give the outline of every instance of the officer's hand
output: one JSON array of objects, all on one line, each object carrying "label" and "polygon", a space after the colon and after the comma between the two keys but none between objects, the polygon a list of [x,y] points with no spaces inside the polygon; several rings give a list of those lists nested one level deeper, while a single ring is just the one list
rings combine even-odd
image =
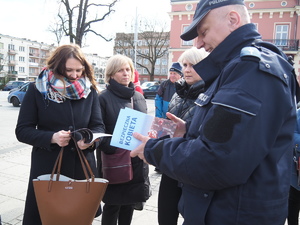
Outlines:
[{"label": "officer's hand", "polygon": [[174,133],[174,136],[172,137],[183,137],[186,132],[186,122],[178,117],[171,113],[167,112],[166,115],[169,119],[176,123],[176,129]]},{"label": "officer's hand", "polygon": [[136,157],[137,156],[141,159],[146,163],[149,164],[145,159],[144,154],[144,149],[147,142],[150,138],[148,136],[144,136],[138,133],[134,132],[133,135],[133,137],[143,142],[136,148],[130,152],[130,156],[132,157]]}]

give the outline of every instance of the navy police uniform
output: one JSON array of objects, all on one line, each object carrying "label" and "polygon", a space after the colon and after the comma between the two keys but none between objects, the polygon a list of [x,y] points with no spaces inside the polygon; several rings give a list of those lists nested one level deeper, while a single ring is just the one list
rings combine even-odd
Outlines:
[{"label": "navy police uniform", "polygon": [[283,225],[286,218],[292,153],[291,151],[296,114],[294,94],[296,85],[292,66],[283,57],[263,46],[263,43],[252,44],[261,38],[257,32],[254,24],[247,24],[234,31],[206,58],[193,67],[209,87],[206,92],[200,94],[196,101],[197,105],[193,119],[187,126],[187,135],[183,138],[152,139],[147,142],[144,153],[147,161],[154,166],[159,167],[162,172],[179,181],[182,187],[182,195],[179,205],[179,209],[184,218],[184,225],[251,225],[255,224],[266,225]]}]

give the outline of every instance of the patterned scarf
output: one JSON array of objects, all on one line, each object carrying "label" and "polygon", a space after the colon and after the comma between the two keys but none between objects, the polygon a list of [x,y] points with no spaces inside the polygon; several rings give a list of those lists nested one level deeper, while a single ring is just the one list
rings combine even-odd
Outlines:
[{"label": "patterned scarf", "polygon": [[[79,79],[74,82],[70,82],[66,77],[63,77],[64,82],[61,80],[56,78],[51,70],[44,68],[39,75],[36,81],[36,87],[45,98],[58,103],[64,103],[65,99],[76,100],[83,98],[87,98],[90,92],[91,83],[88,78],[83,77]],[[65,86],[64,84],[65,81]]]}]

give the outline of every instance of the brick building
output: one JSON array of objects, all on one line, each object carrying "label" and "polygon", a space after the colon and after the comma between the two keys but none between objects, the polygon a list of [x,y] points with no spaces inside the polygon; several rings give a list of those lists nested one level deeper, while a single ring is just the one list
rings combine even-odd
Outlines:
[{"label": "brick building", "polygon": [[[249,11],[251,22],[256,25],[264,41],[268,41],[273,43],[283,50],[285,54],[293,57],[295,63],[294,67],[297,75],[299,76],[300,72],[300,54],[299,50],[300,28],[300,7],[299,0],[281,1],[283,0],[255,0],[249,1],[245,0],[245,4]],[[182,0],[171,0],[171,12],[169,13],[171,20],[170,42],[169,51],[169,62],[176,62],[181,54],[185,49],[193,46],[194,41],[184,41],[180,39],[180,35],[192,21],[193,17],[198,1]]]}]

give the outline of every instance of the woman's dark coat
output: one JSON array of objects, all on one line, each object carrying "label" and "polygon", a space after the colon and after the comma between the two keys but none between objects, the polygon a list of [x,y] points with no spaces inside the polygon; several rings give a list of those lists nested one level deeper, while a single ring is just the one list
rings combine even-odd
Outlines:
[{"label": "woman's dark coat", "polygon": [[[81,128],[88,128],[95,132],[104,132],[104,127],[101,116],[101,112],[98,99],[97,92],[92,88],[90,93],[86,99],[74,100],[67,100],[62,103],[56,103],[44,98],[40,92],[36,88],[34,84],[30,84],[20,109],[18,121],[16,129],[16,136],[19,141],[33,146],[31,157],[31,165],[28,189],[25,206],[23,225],[37,225],[41,224],[35,197],[32,180],[43,174],[51,174],[55,161],[61,148],[56,144],[51,144],[51,140],[54,133],[63,130],[75,130]],[[75,147],[74,143],[71,139],[69,146],[64,147],[63,162],[62,160],[61,174],[76,179],[85,179],[82,169]],[[92,169],[96,174],[96,164],[93,149],[87,149],[83,151]]]},{"label": "woman's dark coat", "polygon": [[[104,124],[105,122],[106,133],[112,134],[115,126],[120,109],[125,107],[132,108],[132,102],[134,109],[145,113],[147,112],[147,107],[146,102],[142,94],[134,90],[134,86],[131,82],[128,87],[124,86],[111,79],[107,89],[100,93],[99,98]],[[109,184],[103,199],[103,202],[114,205],[126,205],[141,202],[145,202],[149,197],[149,191],[150,185],[148,175],[148,166],[142,160],[137,157],[131,158],[133,169],[133,179],[127,183],[117,184]],[[105,138],[97,150],[97,163],[99,174],[102,174],[101,165],[101,156],[100,151],[109,154],[113,154],[117,148],[110,146],[110,138]]]},{"label": "woman's dark coat", "polygon": [[201,80],[192,85],[191,86],[186,83],[184,79],[180,79],[179,81],[175,82],[176,91],[171,100],[169,104],[168,111],[169,112],[184,120],[185,121],[189,121],[191,120],[194,113],[195,107],[195,103],[194,103],[200,93],[204,92],[204,82],[205,81]]}]

